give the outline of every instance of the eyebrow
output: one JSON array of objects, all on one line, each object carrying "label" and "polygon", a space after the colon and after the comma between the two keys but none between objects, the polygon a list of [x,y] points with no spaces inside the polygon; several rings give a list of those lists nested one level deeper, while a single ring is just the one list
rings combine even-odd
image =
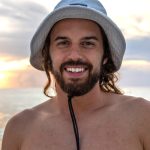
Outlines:
[{"label": "eyebrow", "polygon": [[61,40],[69,39],[67,37],[63,36],[59,36],[55,38],[54,41]]},{"label": "eyebrow", "polygon": [[81,39],[84,40],[94,40],[98,41],[98,38],[95,36],[88,36]]},{"label": "eyebrow", "polygon": [[[80,40],[94,40],[98,41],[98,38],[95,36],[86,36],[88,37],[84,37]],[[55,38],[54,41],[60,40],[64,40],[69,39],[67,37],[63,36],[59,36]]]}]

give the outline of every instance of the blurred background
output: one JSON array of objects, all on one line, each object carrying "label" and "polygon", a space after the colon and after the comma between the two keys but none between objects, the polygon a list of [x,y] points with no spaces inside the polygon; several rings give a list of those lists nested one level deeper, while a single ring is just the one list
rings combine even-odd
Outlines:
[{"label": "blurred background", "polygon": [[[6,124],[9,118],[20,111],[24,109],[32,107],[48,99],[44,95],[41,91],[47,80],[44,73],[37,70],[30,66],[29,60],[30,52],[30,41],[35,31],[41,22],[49,12],[51,12],[54,7],[60,0],[0,0],[0,144],[4,130]],[[150,0],[128,0],[124,1],[116,0],[100,0],[106,9],[108,14],[111,18],[121,29],[126,39],[127,45],[126,51],[122,65],[122,67],[119,73],[119,79],[118,86],[124,90],[125,94],[143,97],[150,100],[150,30]]]}]

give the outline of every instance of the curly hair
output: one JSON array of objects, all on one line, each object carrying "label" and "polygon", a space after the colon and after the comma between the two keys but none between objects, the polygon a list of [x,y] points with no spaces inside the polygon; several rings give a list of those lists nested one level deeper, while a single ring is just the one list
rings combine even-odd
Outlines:
[{"label": "curly hair", "polygon": [[[118,81],[118,78],[115,72],[116,68],[113,62],[112,57],[111,55],[109,46],[107,37],[106,37],[105,33],[101,27],[102,36],[103,38],[104,54],[102,62],[106,57],[107,61],[107,62],[101,66],[101,73],[99,79],[99,85],[102,91],[106,92],[110,93],[109,92],[118,94],[122,94],[121,90],[114,84]],[[46,96],[51,97],[48,93],[48,90],[51,84],[50,70],[52,69],[52,62],[49,54],[50,40],[50,33],[49,33],[46,39],[45,44],[43,47],[42,52],[43,60],[43,68],[45,72],[48,79],[48,80],[44,88],[44,91],[43,91]]]}]

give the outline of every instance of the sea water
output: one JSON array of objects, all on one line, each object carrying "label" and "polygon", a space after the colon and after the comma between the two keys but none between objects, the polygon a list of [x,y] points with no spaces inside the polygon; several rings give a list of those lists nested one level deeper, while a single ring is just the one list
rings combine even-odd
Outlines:
[{"label": "sea water", "polygon": [[[48,98],[43,94],[42,89],[38,88],[28,88],[24,89],[1,89],[0,92],[0,150],[1,148],[1,142],[4,130],[5,127],[7,122],[12,116],[21,111],[27,108],[30,108],[47,100]],[[148,100],[150,100],[150,87],[127,87],[122,89],[126,95],[136,96],[137,97],[142,97]]]}]

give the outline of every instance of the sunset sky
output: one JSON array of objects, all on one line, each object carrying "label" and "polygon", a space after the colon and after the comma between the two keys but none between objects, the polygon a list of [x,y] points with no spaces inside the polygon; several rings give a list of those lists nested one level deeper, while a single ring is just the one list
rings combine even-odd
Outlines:
[{"label": "sunset sky", "polygon": [[[36,29],[48,13],[52,11],[53,8],[59,0],[0,0],[0,88],[32,87],[40,87],[44,85],[46,81],[46,78],[44,73],[36,70],[30,66],[29,60],[30,52],[30,41]],[[122,67],[120,71],[120,86],[150,86],[150,21],[150,0],[128,0],[124,1],[118,0],[101,0],[106,9],[108,14],[111,18],[121,29],[126,38],[127,46]]]}]

